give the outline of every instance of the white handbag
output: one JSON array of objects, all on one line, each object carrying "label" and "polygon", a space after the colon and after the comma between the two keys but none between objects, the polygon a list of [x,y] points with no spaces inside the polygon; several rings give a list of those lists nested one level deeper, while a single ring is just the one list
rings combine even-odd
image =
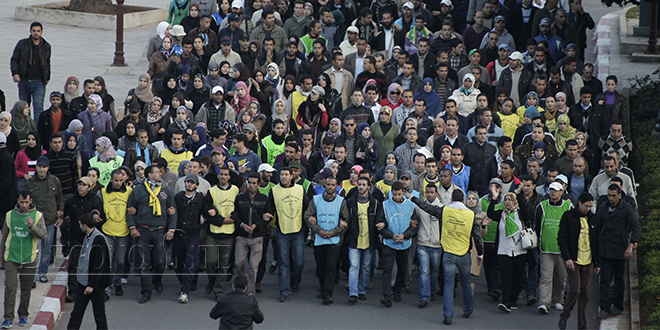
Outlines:
[{"label": "white handbag", "polygon": [[536,233],[533,228],[526,228],[522,230],[520,239],[523,248],[529,250],[529,249],[533,249],[538,247],[538,237]]}]

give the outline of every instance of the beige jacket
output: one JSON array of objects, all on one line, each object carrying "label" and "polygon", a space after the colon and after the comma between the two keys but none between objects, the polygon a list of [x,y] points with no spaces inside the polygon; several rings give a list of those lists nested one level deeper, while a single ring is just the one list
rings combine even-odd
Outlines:
[{"label": "beige jacket", "polygon": [[[341,96],[343,109],[345,109],[351,105],[351,100],[350,98],[355,85],[354,80],[353,74],[346,69],[342,69],[343,75],[343,79],[342,90],[338,91]],[[325,71],[324,71],[330,78],[331,83],[331,87],[336,89],[334,69],[333,67],[332,67]]]}]

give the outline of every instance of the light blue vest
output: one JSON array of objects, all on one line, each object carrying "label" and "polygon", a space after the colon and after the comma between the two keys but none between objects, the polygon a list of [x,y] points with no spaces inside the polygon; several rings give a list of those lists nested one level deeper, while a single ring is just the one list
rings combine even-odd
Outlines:
[{"label": "light blue vest", "polygon": [[[316,215],[317,223],[322,230],[327,231],[335,230],[339,223],[339,217],[342,203],[345,198],[338,196],[331,202],[324,200],[323,195],[314,195],[314,201],[316,208]],[[314,242],[314,246],[337,244],[341,241],[339,236],[335,236],[329,239],[323,239],[317,232]]]},{"label": "light blue vest", "polygon": [[[393,233],[397,235],[403,234],[410,226],[411,219],[415,206],[413,202],[405,198],[403,203],[399,204],[390,199],[388,199],[383,203],[385,214],[388,224],[388,229]],[[403,250],[408,249],[411,245],[411,239],[404,239],[402,243],[397,243],[392,239],[384,239],[384,244],[393,249],[398,250]]]},{"label": "light blue vest", "polygon": [[451,168],[451,163],[445,166],[445,168],[452,170],[452,183],[453,183],[460,188],[465,192],[467,192],[469,184],[471,168],[463,163],[463,169],[460,173],[456,174],[455,174]]}]

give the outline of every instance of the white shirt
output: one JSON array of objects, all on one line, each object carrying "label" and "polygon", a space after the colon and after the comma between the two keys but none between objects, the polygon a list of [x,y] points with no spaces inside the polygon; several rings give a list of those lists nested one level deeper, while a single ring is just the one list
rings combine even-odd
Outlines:
[{"label": "white shirt", "polygon": [[339,46],[342,50],[342,53],[346,55],[350,54],[351,53],[357,52],[357,40],[352,46],[348,40],[344,40]]}]

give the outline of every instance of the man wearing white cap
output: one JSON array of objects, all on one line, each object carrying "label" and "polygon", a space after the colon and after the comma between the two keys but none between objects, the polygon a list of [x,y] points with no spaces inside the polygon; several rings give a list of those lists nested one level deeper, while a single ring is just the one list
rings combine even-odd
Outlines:
[{"label": "man wearing white cap", "polygon": [[[240,29],[242,29],[249,37],[254,29],[254,25],[251,19],[246,18],[243,13],[244,4],[242,0],[235,0],[230,4],[232,5],[231,12],[241,17],[242,21],[240,25]],[[220,25],[218,29],[220,30],[228,26],[230,20],[224,19]]]},{"label": "man wearing white cap", "polygon": [[347,55],[358,51],[357,46],[357,40],[359,32],[358,28],[354,26],[348,26],[346,34],[346,40],[340,43],[339,47],[342,49],[342,54]]},{"label": "man wearing white cap", "polygon": [[234,122],[236,119],[236,113],[228,102],[224,100],[224,89],[220,86],[215,86],[212,90],[211,100],[203,104],[194,119],[198,122],[204,122],[210,130],[217,128],[220,121],[224,119],[230,120]]},{"label": "man wearing white cap", "polygon": [[499,76],[499,80],[497,86],[500,88],[505,88],[510,91],[510,96],[514,101],[515,108],[517,108],[526,103],[525,101],[527,93],[531,90],[533,76],[533,72],[526,67],[522,65],[522,55],[519,51],[515,51],[509,55],[510,62],[509,67],[504,69]]},{"label": "man wearing white cap", "polygon": [[[539,236],[539,248],[540,252],[539,256],[540,268],[539,295],[539,305],[537,309],[541,314],[548,314],[551,303],[554,302],[554,308],[559,311],[563,310],[563,296],[565,289],[567,274],[566,268],[560,253],[557,238],[558,236],[559,224],[564,213],[573,207],[570,201],[562,199],[562,195],[564,190],[561,184],[557,182],[554,182],[549,185],[549,198],[541,202],[536,208],[535,223],[535,229]],[[553,274],[554,280],[559,282],[553,284]]]}]

